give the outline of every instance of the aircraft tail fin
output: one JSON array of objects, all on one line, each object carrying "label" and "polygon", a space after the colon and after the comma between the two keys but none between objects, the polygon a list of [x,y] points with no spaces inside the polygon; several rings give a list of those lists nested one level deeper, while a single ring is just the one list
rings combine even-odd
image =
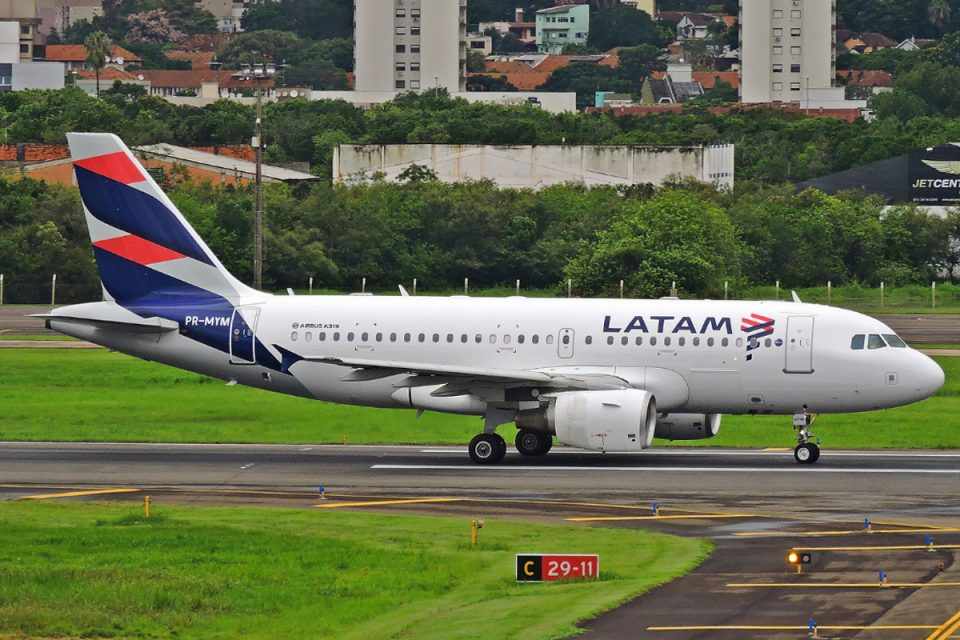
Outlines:
[{"label": "aircraft tail fin", "polygon": [[108,133],[68,133],[67,137],[87,224],[105,295],[123,306],[152,306],[170,304],[195,304],[224,299],[230,301],[256,293],[230,274],[119,137]]}]

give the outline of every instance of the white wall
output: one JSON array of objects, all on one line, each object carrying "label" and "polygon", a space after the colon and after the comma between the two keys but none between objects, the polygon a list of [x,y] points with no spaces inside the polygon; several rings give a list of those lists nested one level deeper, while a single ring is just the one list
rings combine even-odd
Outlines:
[{"label": "white wall", "polygon": [[394,91],[394,12],[392,0],[355,0],[355,86],[358,91]]},{"label": "white wall", "polygon": [[384,173],[387,180],[396,180],[400,173],[413,164],[429,167],[445,182],[454,182],[470,179],[491,179],[501,187],[542,188],[550,185],[571,182],[598,185],[661,184],[668,179],[676,177],[689,178],[731,189],[734,183],[734,146],[713,147],[561,146],[428,145],[339,145],[334,154],[333,176],[336,182],[366,181],[375,173]]},{"label": "white wall", "polygon": [[771,0],[741,0],[740,6],[741,62],[741,101],[745,103],[762,103],[771,101],[771,75],[770,71],[772,62]]},{"label": "white wall", "polygon": [[420,75],[421,89],[446,88],[449,93],[461,92],[460,55],[461,31],[460,26],[460,2],[456,0],[421,0],[421,68]]},{"label": "white wall", "polygon": [[58,62],[28,62],[13,65],[13,80],[12,89],[16,91],[28,89],[63,89],[65,85],[65,64]]},{"label": "white wall", "polygon": [[[513,106],[527,104],[533,99],[537,101],[535,105],[550,113],[576,112],[576,94],[571,92],[462,92],[450,94],[456,98],[462,98],[470,102],[482,102]],[[369,106],[391,101],[398,95],[398,91],[363,92],[357,91],[311,91],[310,100],[343,100],[359,106]]]},{"label": "white wall", "polygon": [[13,21],[0,21],[0,63],[17,63],[20,61],[19,38],[19,22]]}]

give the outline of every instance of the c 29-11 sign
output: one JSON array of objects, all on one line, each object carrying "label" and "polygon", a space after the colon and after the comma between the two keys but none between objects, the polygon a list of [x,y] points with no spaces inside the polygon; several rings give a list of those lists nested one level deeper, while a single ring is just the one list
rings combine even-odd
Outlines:
[{"label": "c 29-11 sign", "polygon": [[565,580],[588,579],[595,579],[599,577],[599,555],[547,554],[516,554],[516,579],[520,582],[545,582]]}]

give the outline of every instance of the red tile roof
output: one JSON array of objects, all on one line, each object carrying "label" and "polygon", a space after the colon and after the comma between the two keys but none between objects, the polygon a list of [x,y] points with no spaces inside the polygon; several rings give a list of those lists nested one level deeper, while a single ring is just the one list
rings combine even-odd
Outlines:
[{"label": "red tile roof", "polygon": [[[73,44],[74,45],[46,45],[46,60],[61,62],[85,62],[87,57],[87,50],[85,46]],[[122,47],[114,45],[111,50],[111,58],[122,58],[126,62],[143,62],[137,55]]]},{"label": "red tile roof", "polygon": [[842,79],[846,80],[846,83],[851,86],[872,87],[893,87],[893,76],[888,72],[880,70],[856,70],[842,69],[837,71],[837,76]]},{"label": "red tile roof", "polygon": [[184,61],[191,62],[191,69],[209,69],[212,61],[215,55],[213,51],[198,51],[176,50],[169,50],[164,53],[165,57],[170,60]]},{"label": "red tile roof", "polygon": [[[723,72],[715,71],[694,71],[692,74],[693,79],[701,84],[706,91],[714,88],[719,79],[729,84],[734,88],[739,88],[740,84],[739,74],[735,71],[727,71]],[[663,79],[666,75],[666,71],[655,71],[651,74],[654,79]]]},{"label": "red tile roof", "polygon": [[[228,70],[193,69],[191,70],[143,70],[138,73],[151,82],[152,87],[163,87],[177,89],[190,89],[199,88],[203,83],[218,82],[223,88],[255,88],[258,84],[252,80],[245,80],[233,77],[232,72]],[[260,86],[264,88],[270,88],[275,85],[274,80],[270,78],[261,82]]]},{"label": "red tile roof", "polygon": [[[100,81],[106,81],[120,80],[129,81],[139,80],[137,72],[136,73],[110,67],[106,67],[100,71]],[[77,77],[84,79],[96,79],[96,74],[94,70],[77,70]]]},{"label": "red tile roof", "polygon": [[[36,144],[31,143],[23,145],[24,157],[24,162],[42,162],[63,159],[69,157],[69,148],[65,145],[58,145]],[[0,161],[16,161],[18,145],[14,144],[8,144],[4,145],[0,145]]]}]

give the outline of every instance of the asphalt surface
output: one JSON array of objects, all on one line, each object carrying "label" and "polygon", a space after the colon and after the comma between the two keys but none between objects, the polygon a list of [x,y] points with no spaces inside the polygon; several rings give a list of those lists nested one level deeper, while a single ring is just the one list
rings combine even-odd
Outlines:
[{"label": "asphalt surface", "polygon": [[[156,503],[229,504],[307,508],[335,506],[493,518],[504,516],[566,522],[571,526],[644,527],[675,534],[712,538],[717,548],[698,570],[583,625],[586,638],[802,638],[811,616],[821,627],[820,638],[926,638],[960,608],[960,565],[956,561],[957,549],[873,551],[872,546],[922,546],[930,534],[938,545],[960,545],[960,451],[901,452],[825,451],[818,466],[796,466],[789,451],[659,450],[633,455],[602,455],[556,449],[545,458],[530,460],[511,452],[502,466],[477,467],[460,447],[110,444],[0,443],[0,500],[37,496],[73,500],[139,500],[148,493]],[[804,575],[796,575],[783,559],[791,546],[855,546],[857,550],[816,551]],[[892,587],[877,588],[879,570],[887,571]],[[873,533],[864,532],[863,518],[871,518]],[[933,587],[897,586],[936,583],[957,586]],[[659,517],[653,517],[650,504],[663,505]],[[838,586],[802,587],[820,582]],[[320,485],[328,497],[319,500]]]}]

